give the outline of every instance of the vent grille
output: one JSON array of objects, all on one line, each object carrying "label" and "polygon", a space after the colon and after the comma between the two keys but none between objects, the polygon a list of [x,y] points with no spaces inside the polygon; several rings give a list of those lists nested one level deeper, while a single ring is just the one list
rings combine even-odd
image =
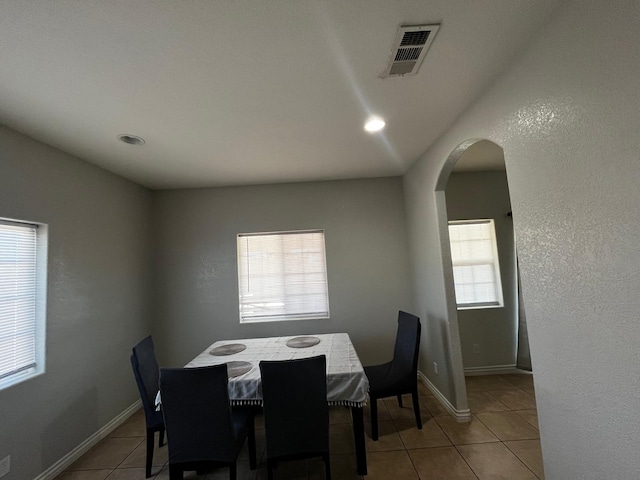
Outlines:
[{"label": "vent grille", "polygon": [[429,29],[424,31],[414,31],[416,32],[409,31],[404,33],[400,42],[400,46],[416,45],[425,45],[431,32]]},{"label": "vent grille", "polygon": [[401,26],[397,34],[387,67],[382,75],[383,78],[393,76],[415,75],[420,67],[428,49],[440,25],[419,25],[417,26]]}]

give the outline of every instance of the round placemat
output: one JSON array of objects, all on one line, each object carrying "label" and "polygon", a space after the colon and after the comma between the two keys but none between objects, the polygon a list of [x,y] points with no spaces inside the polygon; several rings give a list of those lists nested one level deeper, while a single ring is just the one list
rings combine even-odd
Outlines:
[{"label": "round placemat", "polygon": [[231,378],[240,376],[250,371],[253,367],[250,362],[242,361],[231,361],[227,363],[228,378]]},{"label": "round placemat", "polygon": [[320,343],[320,339],[318,337],[308,336],[303,336],[299,337],[295,337],[290,339],[286,341],[286,346],[293,348],[306,348],[311,347]]},{"label": "round placemat", "polygon": [[215,356],[223,356],[235,354],[240,352],[246,349],[246,345],[237,343],[235,344],[228,344],[219,346],[212,349],[209,353]]}]

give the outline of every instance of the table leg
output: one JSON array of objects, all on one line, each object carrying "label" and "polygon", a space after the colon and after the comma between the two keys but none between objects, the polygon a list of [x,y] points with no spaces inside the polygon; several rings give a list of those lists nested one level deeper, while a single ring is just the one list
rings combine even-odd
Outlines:
[{"label": "table leg", "polygon": [[353,429],[355,444],[357,471],[358,475],[367,475],[367,466],[365,442],[365,436],[363,418],[363,407],[351,407],[352,413]]}]

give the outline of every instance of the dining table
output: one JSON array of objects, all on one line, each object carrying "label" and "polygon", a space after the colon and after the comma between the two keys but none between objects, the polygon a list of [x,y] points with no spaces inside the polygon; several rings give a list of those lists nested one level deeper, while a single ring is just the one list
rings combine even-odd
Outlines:
[{"label": "dining table", "polygon": [[326,355],[327,401],[330,406],[343,406],[351,409],[357,468],[358,475],[367,475],[367,468],[363,414],[363,408],[366,404],[369,384],[362,365],[348,334],[344,333],[238,339],[216,341],[187,364],[185,368],[201,367],[227,363],[229,379],[228,387],[230,403],[234,406],[262,406],[262,394],[259,362],[265,360],[289,360]]}]

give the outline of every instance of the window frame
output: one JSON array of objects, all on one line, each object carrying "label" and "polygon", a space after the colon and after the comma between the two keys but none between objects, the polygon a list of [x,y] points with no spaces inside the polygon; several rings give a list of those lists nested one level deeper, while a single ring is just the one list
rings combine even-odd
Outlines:
[{"label": "window frame", "polygon": [[[293,230],[266,232],[239,233],[236,238],[238,277],[238,308],[240,324],[266,323],[273,322],[309,320],[330,319],[330,310],[328,286],[328,275],[326,257],[325,231],[321,229],[308,229],[306,230]],[[324,295],[324,300],[321,311],[314,311],[287,313],[276,313],[269,315],[249,315],[243,311],[243,307],[249,304],[243,301],[244,278],[243,267],[244,260],[248,261],[248,253],[242,250],[246,248],[245,244],[241,244],[242,240],[248,241],[249,237],[259,237],[272,236],[281,238],[287,235],[305,235],[307,234],[322,234],[321,250],[315,260],[320,262],[323,268],[321,272],[324,277],[320,282],[309,282],[309,285],[321,283],[323,287],[313,289],[316,295]],[[279,298],[273,298],[276,302],[285,301],[284,305],[274,305],[274,307],[285,306],[287,295],[293,295],[285,291]],[[271,296],[261,291],[259,295],[266,297]],[[280,258],[284,271],[284,255]],[[282,284],[286,290],[288,284],[284,281]],[[282,271],[283,278],[288,274]]]},{"label": "window frame", "polygon": [[8,225],[16,227],[29,228],[35,230],[35,259],[34,270],[35,278],[33,320],[34,350],[34,365],[24,369],[11,373],[0,379],[0,391],[45,373],[46,369],[46,309],[48,233],[48,225],[40,223],[0,217],[0,225]]},{"label": "window frame", "polygon": [[458,296],[455,292],[456,286],[456,281],[455,266],[486,265],[490,263],[482,263],[480,264],[472,262],[455,264],[453,250],[451,253],[451,260],[454,283],[454,292],[456,299],[457,310],[472,310],[479,309],[500,308],[504,308],[504,301],[503,288],[501,278],[495,221],[491,218],[484,219],[452,220],[448,221],[449,245],[452,250],[451,229],[451,225],[468,225],[489,224],[489,228],[492,254],[492,262],[489,264],[492,266],[496,296],[496,300],[485,302],[473,302],[459,303]]}]

